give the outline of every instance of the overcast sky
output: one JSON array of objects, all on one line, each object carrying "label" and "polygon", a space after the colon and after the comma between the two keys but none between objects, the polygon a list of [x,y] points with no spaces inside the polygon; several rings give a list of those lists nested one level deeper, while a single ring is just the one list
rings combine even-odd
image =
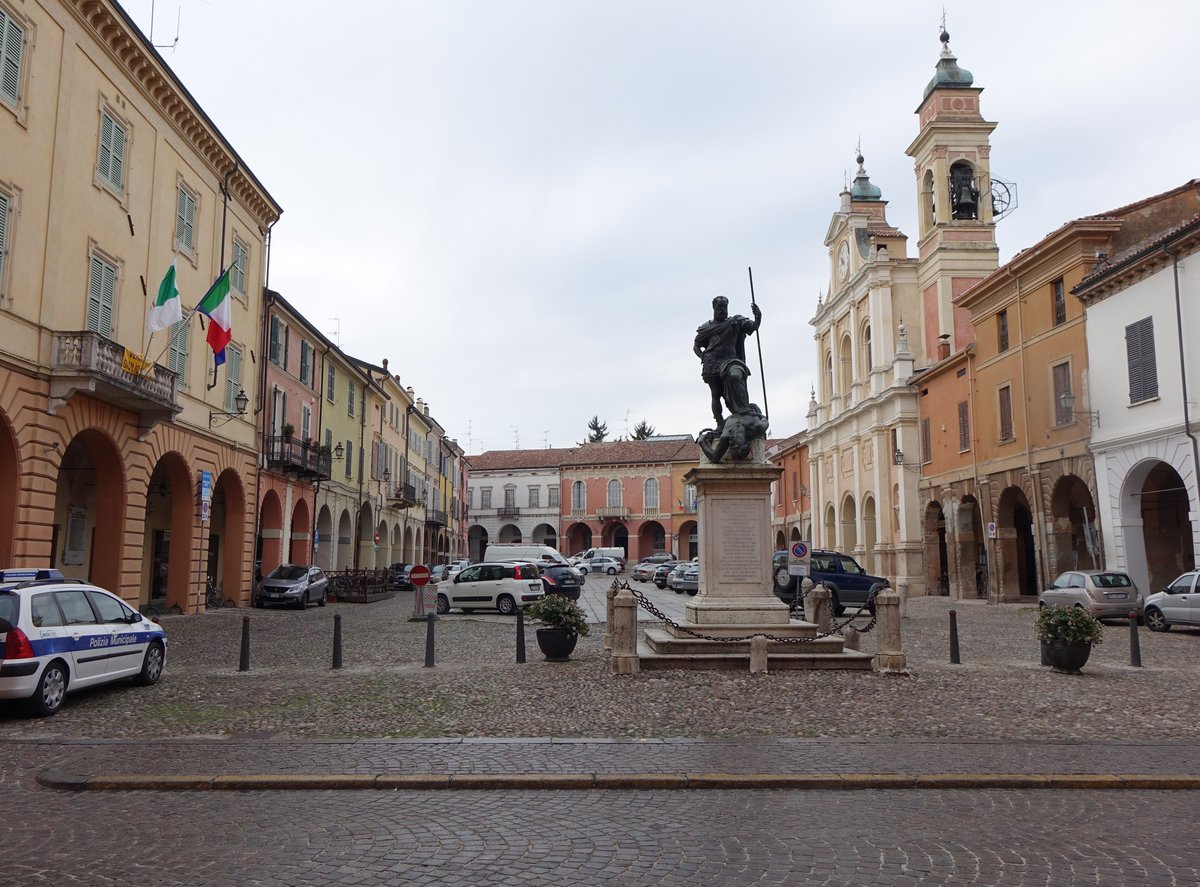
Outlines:
[{"label": "overcast sky", "polygon": [[[269,283],[350,354],[378,363],[385,357],[466,451],[572,445],[586,437],[588,419],[597,414],[615,439],[644,419],[660,433],[695,433],[713,423],[692,340],[717,293],[729,296],[731,313],[749,314],[748,266],[764,316],[761,341],[773,438],[803,430],[816,363],[810,323],[818,296],[831,286],[824,236],[860,139],[868,173],[888,201],[888,219],[916,244],[915,179],[905,149],[917,133],[916,109],[937,62],[943,2],[708,2],[704,0],[355,0],[334,6],[302,0],[156,0],[153,42],[179,44],[162,55],[285,212],[275,229]],[[1200,80],[1200,9],[1195,2],[971,3],[947,0],[947,27],[960,65],[973,73],[986,119],[994,121],[992,174],[1018,184],[1019,208],[997,225],[1002,262],[1070,219],[1110,209],[1200,177],[1195,89]],[[125,8],[149,32],[151,0],[126,0]],[[754,353],[750,391],[761,406],[763,379]]]}]

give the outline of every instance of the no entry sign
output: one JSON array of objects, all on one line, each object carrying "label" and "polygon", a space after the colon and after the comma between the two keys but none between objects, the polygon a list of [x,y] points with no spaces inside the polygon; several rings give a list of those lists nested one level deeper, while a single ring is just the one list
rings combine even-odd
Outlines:
[{"label": "no entry sign", "polygon": [[429,581],[430,575],[430,571],[428,567],[424,565],[416,565],[411,568],[409,576],[411,583],[416,587],[424,587]]}]

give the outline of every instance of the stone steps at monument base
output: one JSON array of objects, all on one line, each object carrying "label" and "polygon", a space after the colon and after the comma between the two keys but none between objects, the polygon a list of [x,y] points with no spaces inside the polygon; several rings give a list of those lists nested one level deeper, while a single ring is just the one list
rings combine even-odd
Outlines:
[{"label": "stone steps at monument base", "polygon": [[[742,637],[758,634],[774,637],[801,638],[816,638],[820,628],[815,624],[796,620],[783,623],[715,623],[709,624],[686,621],[681,624],[686,628],[712,637]],[[668,623],[660,630],[675,638],[684,639],[693,637],[676,625]],[[822,640],[842,642],[841,635],[834,635]]]},{"label": "stone steps at monument base", "polygon": [[[701,655],[735,653],[740,656],[749,656],[751,641],[720,641],[694,637],[662,628],[647,628],[643,634],[642,642],[654,653]],[[834,655],[844,652],[844,640],[839,634],[826,637],[792,643],[767,639],[767,651],[770,656],[788,654]],[[697,627],[697,631],[708,634],[707,627]],[[715,638],[721,636],[713,632]],[[802,637],[812,635],[796,635]]]},{"label": "stone steps at monument base", "polygon": [[[748,671],[750,657],[749,644],[708,643],[721,648],[715,652],[680,652],[678,640],[668,636],[654,643],[645,639],[639,641],[638,654],[641,671],[671,669],[694,670],[721,670]],[[776,644],[776,648],[787,648],[784,653],[768,649],[767,670],[873,670],[874,655],[867,653],[837,649],[795,651],[796,644]],[[813,646],[805,643],[806,648]]]}]

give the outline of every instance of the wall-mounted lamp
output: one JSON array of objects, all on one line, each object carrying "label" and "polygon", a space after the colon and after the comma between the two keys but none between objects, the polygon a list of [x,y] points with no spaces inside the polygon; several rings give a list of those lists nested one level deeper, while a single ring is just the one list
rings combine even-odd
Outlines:
[{"label": "wall-mounted lamp", "polygon": [[910,471],[919,472],[921,467],[920,463],[904,463],[904,454],[898,446],[894,451],[892,455],[894,465],[898,466]]},{"label": "wall-mounted lamp", "polygon": [[248,407],[249,399],[243,390],[239,390],[238,394],[234,397],[235,411],[210,411],[209,420],[210,428],[216,425],[223,424],[234,418],[240,417],[245,415]]},{"label": "wall-mounted lamp", "polygon": [[1089,426],[1100,427],[1099,411],[1079,410],[1073,409],[1077,398],[1073,392],[1067,391],[1060,395],[1059,400],[1062,407],[1071,417],[1070,421],[1074,421],[1076,416],[1082,416],[1087,419]]},{"label": "wall-mounted lamp", "polygon": [[339,442],[333,450],[333,457],[335,461],[341,461],[344,457],[345,449],[342,443]]}]

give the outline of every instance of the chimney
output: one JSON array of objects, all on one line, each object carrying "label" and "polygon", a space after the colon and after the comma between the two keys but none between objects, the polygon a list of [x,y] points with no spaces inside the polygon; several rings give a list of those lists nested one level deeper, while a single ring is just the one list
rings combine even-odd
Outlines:
[{"label": "chimney", "polygon": [[386,357],[382,359],[382,366],[385,371],[388,369],[388,360]]},{"label": "chimney", "polygon": [[939,361],[948,358],[951,352],[949,338],[950,340],[950,334],[940,334],[937,349],[937,356]]}]

